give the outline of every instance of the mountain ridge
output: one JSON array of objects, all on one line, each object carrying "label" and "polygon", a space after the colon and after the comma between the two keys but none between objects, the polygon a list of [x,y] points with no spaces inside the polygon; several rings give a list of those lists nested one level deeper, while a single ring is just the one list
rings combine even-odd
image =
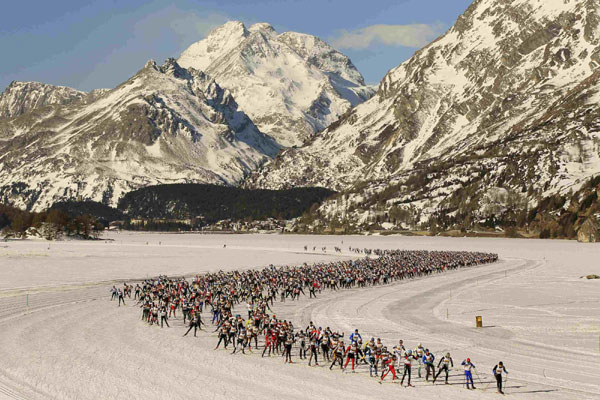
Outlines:
[{"label": "mountain ridge", "polygon": [[261,133],[247,116],[239,110],[231,94],[203,72],[181,68],[174,59],[168,59],[161,67],[151,60],[130,79],[91,102],[75,102],[58,107],[47,105],[15,117],[0,120],[0,200],[27,209],[43,209],[57,201],[81,197],[114,205],[122,194],[142,186],[161,183],[185,182],[235,184],[259,165],[277,154],[279,147],[271,138]]},{"label": "mountain ridge", "polygon": [[533,206],[541,197],[578,188],[586,179],[600,172],[600,139],[597,126],[599,85],[597,71],[600,65],[600,5],[594,1],[476,0],[450,30],[388,73],[381,82],[374,97],[354,108],[318,135],[304,148],[287,150],[252,175],[245,184],[250,187],[277,188],[318,185],[345,192],[340,198],[320,207],[321,217],[329,221],[347,221],[364,226],[374,214],[390,220],[390,211],[400,209],[411,216],[403,226],[430,226],[449,215],[469,216],[466,226],[495,214],[511,214],[510,208]]},{"label": "mountain ridge", "polygon": [[107,89],[97,89],[90,92],[84,92],[69,87],[52,85],[39,82],[32,82],[12,81],[6,89],[0,95],[0,118],[10,118],[24,114],[38,108],[51,105],[60,106],[80,102],[90,102],[101,96],[109,90]]}]

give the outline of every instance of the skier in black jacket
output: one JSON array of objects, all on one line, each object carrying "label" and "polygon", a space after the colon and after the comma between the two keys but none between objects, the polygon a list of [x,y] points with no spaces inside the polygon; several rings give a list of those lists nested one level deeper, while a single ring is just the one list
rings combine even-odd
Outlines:
[{"label": "skier in black jacket", "polygon": [[450,357],[450,353],[448,353],[443,357],[441,358],[439,363],[438,364],[438,371],[433,380],[434,385],[438,377],[442,372],[445,372],[445,383],[448,384],[449,370],[450,366],[454,367],[452,358]]},{"label": "skier in black jacket", "polygon": [[503,384],[503,380],[502,373],[508,374],[508,372],[504,366],[502,361],[501,361],[493,368],[493,372],[497,382],[497,388],[499,393],[504,394],[502,384]]}]

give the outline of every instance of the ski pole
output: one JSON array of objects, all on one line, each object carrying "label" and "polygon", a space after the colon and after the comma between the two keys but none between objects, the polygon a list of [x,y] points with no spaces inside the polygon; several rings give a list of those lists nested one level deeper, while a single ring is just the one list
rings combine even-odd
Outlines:
[{"label": "ski pole", "polygon": [[[483,386],[483,383],[480,377],[476,368],[474,368],[474,370],[476,374],[478,380],[481,386]],[[486,390],[483,387],[481,388],[484,390]]]},{"label": "ski pole", "polygon": [[[476,369],[475,369],[479,382],[480,380],[481,385],[483,385],[483,383]],[[486,391],[489,387],[491,383],[489,381],[486,386],[483,389],[483,391]]]}]

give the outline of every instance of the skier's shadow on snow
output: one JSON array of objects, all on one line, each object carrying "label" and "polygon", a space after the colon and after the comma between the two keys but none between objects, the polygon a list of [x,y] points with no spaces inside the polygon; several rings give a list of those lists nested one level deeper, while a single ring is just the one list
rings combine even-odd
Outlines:
[{"label": "skier's shadow on snow", "polygon": [[528,393],[547,393],[554,392],[558,392],[561,390],[555,389],[549,389],[543,390],[539,389],[541,390],[530,390],[526,392],[516,392],[514,393],[519,393],[523,394]]},{"label": "skier's shadow on snow", "polygon": [[[540,389],[539,390],[523,391],[518,391],[512,392],[510,393],[521,394],[542,393],[557,392],[560,390],[556,389],[548,389],[544,390]],[[522,386],[517,386],[517,388],[520,388]],[[511,387],[506,387],[509,388],[513,388]]]}]

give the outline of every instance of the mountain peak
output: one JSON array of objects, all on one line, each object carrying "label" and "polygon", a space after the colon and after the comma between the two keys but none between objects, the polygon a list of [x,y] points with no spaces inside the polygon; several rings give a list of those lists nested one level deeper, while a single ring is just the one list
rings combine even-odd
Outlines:
[{"label": "mountain peak", "polygon": [[179,64],[185,67],[191,66],[198,70],[205,71],[211,64],[211,63],[229,53],[247,38],[249,33],[244,24],[240,21],[228,21],[228,22],[212,30],[206,38],[193,44],[180,55]]},{"label": "mountain peak", "polygon": [[276,33],[275,29],[270,24],[265,22],[260,22],[262,23],[257,23],[251,26],[251,27],[247,30],[252,33],[255,32],[261,32]]},{"label": "mountain peak", "polygon": [[271,25],[264,22],[255,24],[246,29],[242,22],[231,21],[212,31],[207,38],[192,45],[182,53],[178,61],[182,67],[205,71],[222,87],[230,90],[238,104],[253,120],[262,131],[272,136],[283,146],[301,145],[306,138],[325,128],[351,107],[369,98],[374,92],[372,88],[365,87],[363,78],[347,57],[337,51],[320,39],[310,35],[290,33],[278,35]]},{"label": "mountain peak", "polygon": [[160,68],[161,72],[169,74],[177,78],[188,79],[191,77],[190,72],[186,69],[180,66],[175,58],[168,58]]},{"label": "mountain peak", "polygon": [[248,35],[248,31],[245,26],[243,22],[239,21],[229,21],[224,24],[215,28],[209,33],[208,38],[215,37],[219,38],[238,37],[244,37]]},{"label": "mountain peak", "polygon": [[158,68],[155,60],[151,59],[149,60],[148,60],[144,66],[144,68],[149,68],[156,69]]}]

